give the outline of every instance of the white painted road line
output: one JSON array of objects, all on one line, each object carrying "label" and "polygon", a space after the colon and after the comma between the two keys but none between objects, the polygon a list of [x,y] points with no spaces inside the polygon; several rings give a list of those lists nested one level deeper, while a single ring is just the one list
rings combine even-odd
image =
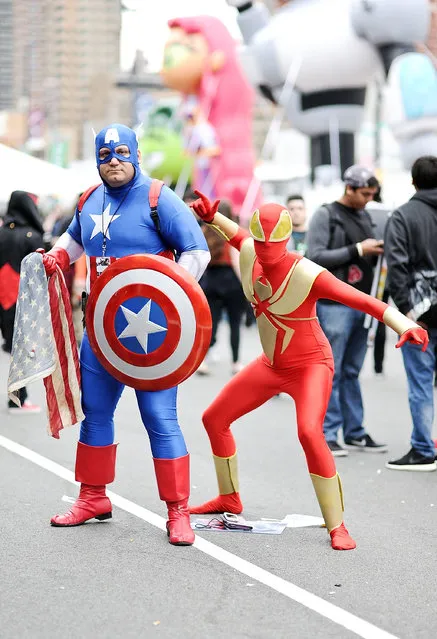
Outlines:
[{"label": "white painted road line", "polygon": [[[207,555],[268,587],[354,633],[364,639],[397,639],[395,636],[373,625],[321,598],[229,552],[214,544],[196,536],[194,547]],[[46,470],[71,483],[76,484],[73,473],[64,467],[25,447],[11,440],[0,435],[0,445],[6,449],[28,460]],[[114,505],[127,512],[162,530],[165,530],[166,519],[130,501],[111,491],[106,492]]]}]

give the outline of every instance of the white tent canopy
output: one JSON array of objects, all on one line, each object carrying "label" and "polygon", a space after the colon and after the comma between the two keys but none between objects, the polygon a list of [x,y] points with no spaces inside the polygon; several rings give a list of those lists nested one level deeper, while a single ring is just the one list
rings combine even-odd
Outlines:
[{"label": "white tent canopy", "polygon": [[78,194],[94,183],[98,182],[97,172],[91,176],[84,173],[60,167],[4,145],[0,143],[0,198],[3,202],[8,201],[13,190],[21,190],[33,193],[39,196],[53,195],[58,197],[60,201],[66,204],[74,201]]}]

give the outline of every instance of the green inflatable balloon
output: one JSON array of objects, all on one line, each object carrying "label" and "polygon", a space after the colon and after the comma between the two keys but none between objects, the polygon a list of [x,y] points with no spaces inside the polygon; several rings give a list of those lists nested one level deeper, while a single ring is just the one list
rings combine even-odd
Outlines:
[{"label": "green inflatable balloon", "polygon": [[176,183],[182,171],[188,170],[189,174],[188,182],[191,182],[193,163],[191,159],[187,157],[184,151],[181,135],[175,131],[165,128],[152,128],[147,130],[144,136],[139,139],[139,146],[142,156],[142,167],[151,177],[163,180],[167,183],[172,184]]}]

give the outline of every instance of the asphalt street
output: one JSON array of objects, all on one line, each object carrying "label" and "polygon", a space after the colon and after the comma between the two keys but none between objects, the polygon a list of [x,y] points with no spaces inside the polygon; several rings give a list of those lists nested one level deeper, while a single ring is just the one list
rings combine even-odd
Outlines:
[{"label": "asphalt street", "polygon": [[[196,547],[171,547],[162,528],[166,511],[157,493],[150,450],[131,388],[125,391],[116,413],[118,451],[116,480],[110,487],[115,494],[113,519],[69,529],[51,528],[50,516],[69,507],[62,497],[74,498],[78,488],[71,482],[78,426],[62,431],[60,441],[47,436],[45,415],[10,416],[6,409],[6,385],[9,362],[4,352],[0,356],[0,375],[4,391],[0,414],[0,576],[0,639],[30,638],[153,637],[199,639],[205,636],[243,638],[349,639],[358,636],[376,639],[392,636],[404,639],[434,638],[437,634],[437,473],[410,473],[385,470],[385,460],[407,452],[411,427],[402,357],[389,336],[385,377],[373,375],[370,350],[362,376],[367,429],[375,439],[389,443],[389,453],[373,455],[357,452],[336,461],[345,492],[345,522],[359,547],[353,552],[333,552],[326,530],[317,527],[289,528],[278,536],[206,531],[199,533]],[[280,396],[233,425],[239,451],[241,490],[247,519],[281,518],[288,514],[320,515],[297,435],[293,401]],[[179,388],[179,414],[192,462],[192,504],[215,496],[217,490],[209,443],[201,423],[201,414],[231,375],[226,325],[222,327],[217,349],[220,361],[213,364],[211,377],[194,376]],[[246,364],[260,352],[255,328],[243,333],[242,358]],[[30,387],[31,399],[43,403],[45,393],[41,382]]]}]

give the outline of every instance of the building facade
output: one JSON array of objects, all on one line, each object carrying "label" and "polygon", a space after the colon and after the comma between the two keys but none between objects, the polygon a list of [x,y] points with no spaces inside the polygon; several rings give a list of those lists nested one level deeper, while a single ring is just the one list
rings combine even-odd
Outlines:
[{"label": "building facade", "polygon": [[25,114],[27,119],[27,147],[45,157],[58,153],[58,163],[82,156],[86,128],[96,128],[117,114],[117,106],[114,92],[115,79],[118,75],[121,22],[121,0],[10,0],[0,0],[2,73],[0,77],[0,109]]},{"label": "building facade", "polygon": [[13,0],[0,0],[0,22],[1,26],[0,49],[0,58],[2,61],[2,72],[0,75],[0,111],[14,108],[14,65],[13,44],[14,40],[13,33]]}]

